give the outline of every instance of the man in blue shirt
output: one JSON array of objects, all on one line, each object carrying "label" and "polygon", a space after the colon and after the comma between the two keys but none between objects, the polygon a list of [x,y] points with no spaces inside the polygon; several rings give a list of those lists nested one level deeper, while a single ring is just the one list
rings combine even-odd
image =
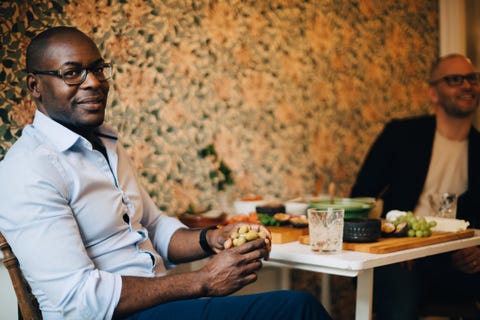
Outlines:
[{"label": "man in blue shirt", "polygon": [[[34,122],[25,128],[22,135],[0,163],[0,229],[20,261],[20,265],[40,305],[44,319],[105,319],[130,317],[134,319],[258,319],[330,319],[329,315],[313,296],[303,292],[283,291],[255,295],[224,297],[255,281],[263,259],[268,259],[271,238],[264,226],[250,225],[253,230],[266,232],[266,239],[258,239],[234,248],[228,235],[239,225],[228,225],[221,229],[211,228],[200,230],[189,229],[177,220],[159,211],[136,177],[128,156],[117,140],[117,133],[103,123],[113,65],[104,61],[93,41],[78,29],[66,27],[58,27],[46,30],[33,39],[27,50],[27,86],[37,106]],[[201,270],[167,276],[166,269],[177,264],[208,257],[212,257]],[[200,297],[216,297],[207,300]]]}]

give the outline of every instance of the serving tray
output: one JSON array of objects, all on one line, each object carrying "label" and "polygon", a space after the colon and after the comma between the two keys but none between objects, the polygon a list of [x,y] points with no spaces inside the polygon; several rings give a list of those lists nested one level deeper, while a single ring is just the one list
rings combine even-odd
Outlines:
[{"label": "serving tray", "polygon": [[[472,229],[467,229],[467,230],[455,232],[433,232],[430,237],[415,238],[407,237],[380,238],[378,242],[364,243],[351,243],[343,242],[343,250],[348,250],[380,254],[393,252],[401,250],[409,249],[427,245],[435,244],[455,240],[472,237],[476,231]],[[305,244],[309,244],[309,235],[303,235],[299,237],[299,242]]]}]

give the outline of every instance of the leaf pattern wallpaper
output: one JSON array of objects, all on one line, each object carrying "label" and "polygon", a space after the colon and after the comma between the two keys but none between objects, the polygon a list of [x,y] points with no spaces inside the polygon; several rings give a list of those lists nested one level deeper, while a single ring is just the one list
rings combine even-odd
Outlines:
[{"label": "leaf pattern wallpaper", "polygon": [[120,139],[131,157],[145,186],[159,207],[172,215],[185,211],[190,207],[200,210],[219,207],[222,197],[231,200],[247,194],[257,194],[283,200],[312,192],[317,178],[322,176],[324,183],[321,192],[326,193],[328,182],[335,181],[339,196],[347,196],[361,164],[371,144],[386,122],[393,118],[428,113],[429,105],[426,95],[426,82],[430,66],[438,55],[438,3],[431,0],[256,0],[30,0],[0,2],[0,15],[2,67],[0,73],[0,159],[21,133],[21,129],[31,121],[35,107],[25,88],[24,55],[26,47],[33,36],[47,27],[61,25],[75,26],[93,38],[106,60],[113,62],[115,68],[108,103],[107,122],[119,130]]}]

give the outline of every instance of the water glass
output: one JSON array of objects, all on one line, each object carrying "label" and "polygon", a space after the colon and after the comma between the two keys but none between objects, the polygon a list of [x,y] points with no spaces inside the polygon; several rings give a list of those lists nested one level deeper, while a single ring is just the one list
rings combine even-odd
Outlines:
[{"label": "water glass", "polygon": [[310,244],[313,251],[317,251],[325,253],[334,253],[341,252],[342,248],[343,240],[344,216],[344,209],[334,209],[330,208],[326,209],[321,209],[309,208],[307,211],[309,226],[309,232]]},{"label": "water glass", "polygon": [[457,203],[458,199],[456,193],[443,192],[430,194],[429,193],[428,197],[431,210],[431,215],[437,217],[456,219]]}]

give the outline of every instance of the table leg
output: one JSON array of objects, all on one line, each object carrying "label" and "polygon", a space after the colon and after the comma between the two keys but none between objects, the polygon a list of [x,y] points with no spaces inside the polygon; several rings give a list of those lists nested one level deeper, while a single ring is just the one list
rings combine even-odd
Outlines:
[{"label": "table leg", "polygon": [[291,271],[290,268],[286,267],[280,267],[280,289],[283,290],[287,290],[291,289],[290,272]]},{"label": "table leg", "polygon": [[373,268],[362,271],[358,276],[357,279],[356,303],[355,320],[361,320],[372,319],[372,306],[373,284]]},{"label": "table leg", "polygon": [[322,273],[321,276],[321,301],[325,309],[329,312],[331,312],[331,305],[330,284],[330,275],[326,273]]}]

